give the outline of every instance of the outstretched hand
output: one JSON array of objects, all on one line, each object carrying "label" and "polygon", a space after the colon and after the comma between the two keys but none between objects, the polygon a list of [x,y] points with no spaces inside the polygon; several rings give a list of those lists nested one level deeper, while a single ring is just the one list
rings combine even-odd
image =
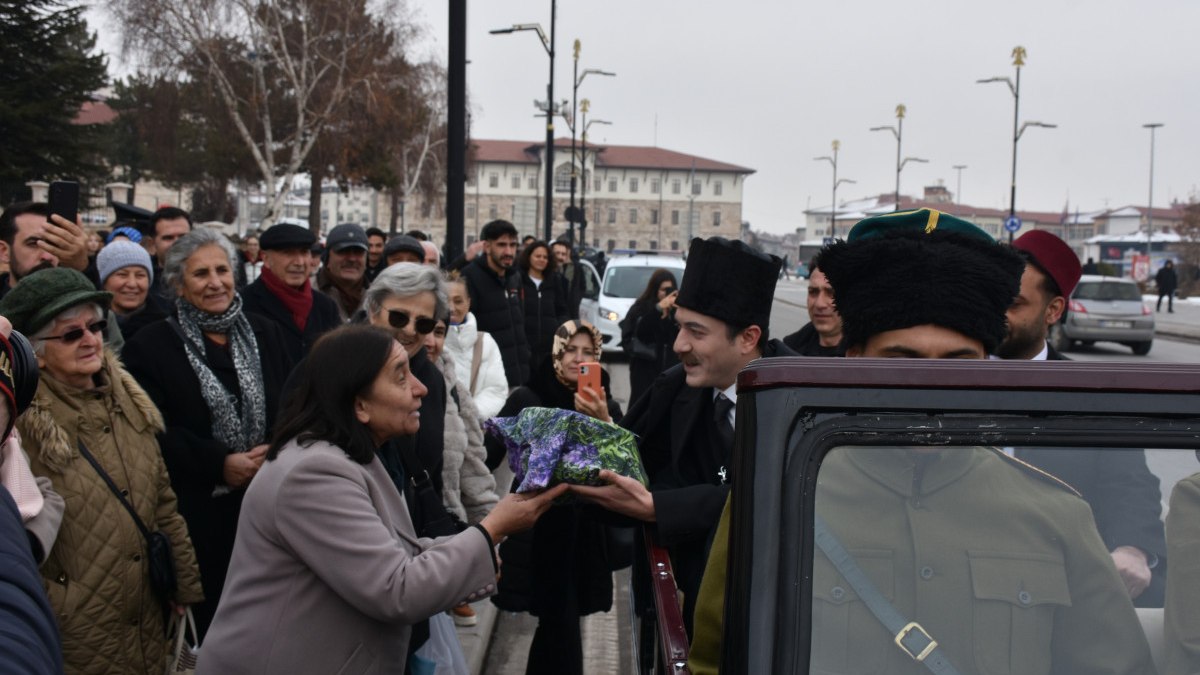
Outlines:
[{"label": "outstretched hand", "polygon": [[570,491],[586,501],[593,503],[607,510],[647,522],[654,522],[656,518],[653,497],[649,490],[638,480],[620,475],[608,470],[601,470],[598,477],[609,484],[601,487],[571,485]]},{"label": "outstretched hand", "polygon": [[531,528],[544,512],[552,505],[553,501],[566,492],[568,486],[564,483],[551,488],[535,492],[521,493],[510,493],[500,500],[497,504],[479,524],[488,531],[494,543],[499,544],[507,536]]}]

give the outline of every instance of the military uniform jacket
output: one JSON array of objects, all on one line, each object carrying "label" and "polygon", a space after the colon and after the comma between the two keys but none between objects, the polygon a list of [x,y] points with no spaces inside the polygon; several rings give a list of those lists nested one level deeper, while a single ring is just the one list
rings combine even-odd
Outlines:
[{"label": "military uniform jacket", "polygon": [[[853,447],[836,450],[826,458],[818,478],[816,509],[870,579],[901,614],[924,627],[962,674],[1154,673],[1149,648],[1125,589],[1095,528],[1087,504],[1064,486],[1037,477],[998,451],[979,447],[923,456],[898,448]],[[814,555],[812,661],[813,673],[924,673],[924,667],[903,653],[825,556],[819,552]]]}]

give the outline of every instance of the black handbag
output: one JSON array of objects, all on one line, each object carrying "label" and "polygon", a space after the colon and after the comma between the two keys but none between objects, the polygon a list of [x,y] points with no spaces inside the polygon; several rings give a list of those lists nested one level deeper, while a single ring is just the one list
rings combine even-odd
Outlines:
[{"label": "black handbag", "polygon": [[170,540],[166,534],[160,531],[151,532],[146,526],[137,513],[95,458],[80,439],[78,445],[82,455],[97,472],[131,516],[147,543],[147,558],[149,570],[149,580],[152,589],[166,610],[177,588],[177,581]]},{"label": "black handbag", "polygon": [[622,346],[627,355],[632,358],[655,361],[659,358],[656,346],[645,342],[637,336],[637,331],[644,315],[638,315],[626,336],[624,328],[630,317],[628,317],[620,323],[623,330]]},{"label": "black handbag", "polygon": [[417,533],[421,537],[433,538],[458,534],[467,527],[446,509],[434,486],[429,473],[419,458],[415,457],[415,452],[408,448],[400,448],[397,453],[412,491],[413,499],[410,504],[415,512],[412,514]]}]

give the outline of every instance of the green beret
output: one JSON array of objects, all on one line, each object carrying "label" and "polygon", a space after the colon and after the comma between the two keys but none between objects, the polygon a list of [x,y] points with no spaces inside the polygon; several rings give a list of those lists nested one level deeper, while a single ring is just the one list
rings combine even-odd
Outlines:
[{"label": "green beret", "polygon": [[85,275],[75,270],[63,267],[56,267],[37,271],[25,277],[0,300],[0,314],[7,318],[15,329],[29,336],[34,335],[64,311],[81,304],[96,303],[105,309],[109,307],[112,297],[110,293],[97,290]]},{"label": "green beret", "polygon": [[927,234],[935,231],[952,232],[983,239],[989,242],[996,241],[993,237],[973,223],[946,213],[927,208],[894,212],[861,220],[852,228],[847,237],[847,241],[852,241],[871,238],[890,232],[899,231],[922,231]]}]

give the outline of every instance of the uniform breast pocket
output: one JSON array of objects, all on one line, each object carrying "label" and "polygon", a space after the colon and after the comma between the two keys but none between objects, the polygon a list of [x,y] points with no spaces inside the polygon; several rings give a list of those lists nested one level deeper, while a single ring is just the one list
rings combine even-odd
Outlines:
[{"label": "uniform breast pocket", "polygon": [[1021,553],[969,552],[974,603],[972,611],[974,622],[974,652],[980,673],[1034,675],[1049,673],[1051,665],[1051,647],[1055,613],[1071,604],[1065,565],[1061,556],[1041,553]]},{"label": "uniform breast pocket", "polygon": [[[822,553],[815,556],[812,609],[811,673],[853,673],[866,675],[885,671],[889,652],[895,649],[890,636],[842,576]],[[882,549],[848,549],[866,575],[889,602],[894,600],[894,552]]]}]

